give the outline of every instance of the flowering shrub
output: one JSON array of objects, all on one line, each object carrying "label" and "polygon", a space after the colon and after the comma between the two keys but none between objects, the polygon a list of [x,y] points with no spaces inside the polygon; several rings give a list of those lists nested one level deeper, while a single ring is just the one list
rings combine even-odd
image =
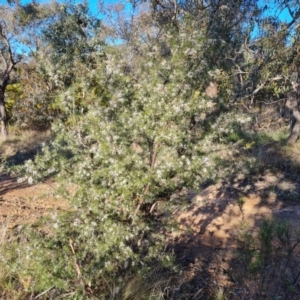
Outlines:
[{"label": "flowering shrub", "polygon": [[[158,201],[171,201],[171,196],[185,189],[198,189],[201,183],[233,171],[234,167],[227,164],[234,152],[235,146],[227,147],[223,139],[236,130],[238,124],[246,122],[247,118],[233,110],[229,110],[221,99],[208,97],[205,92],[212,71],[203,59],[207,46],[204,34],[199,28],[193,30],[188,22],[181,25],[179,33],[167,29],[160,38],[164,40],[164,47],[169,50],[162,53],[159,39],[148,44],[136,40],[134,47],[140,51],[128,63],[128,57],[121,44],[119,51],[106,48],[106,61],[100,60],[94,70],[87,72],[83,65],[77,76],[77,81],[68,88],[61,96],[62,102],[78,98],[78,86],[84,92],[81,101],[88,103],[85,111],[71,111],[68,123],[60,121],[53,126],[53,140],[34,161],[28,161],[25,166],[29,181],[56,174],[64,184],[62,190],[65,196],[70,198],[73,208],[66,216],[54,217],[54,234],[51,238],[56,248],[60,248],[62,264],[71,264],[66,258],[76,254],[76,264],[80,270],[81,279],[89,286],[95,286],[99,277],[107,273],[115,275],[124,269],[138,270],[148,265],[148,261],[160,261],[165,265],[171,265],[172,257],[163,251],[164,245],[163,237],[158,234],[159,223],[154,213]],[[70,184],[77,187],[75,195],[68,194]],[[72,241],[72,246],[68,247],[68,241]],[[227,74],[217,70],[217,74]],[[70,273],[64,275],[70,279]]]}]

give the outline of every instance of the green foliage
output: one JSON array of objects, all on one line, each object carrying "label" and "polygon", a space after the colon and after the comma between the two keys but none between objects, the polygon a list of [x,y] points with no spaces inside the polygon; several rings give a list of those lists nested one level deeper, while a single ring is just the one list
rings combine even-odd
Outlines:
[{"label": "green foliage", "polygon": [[[18,5],[13,12],[17,21],[24,27],[24,33],[18,42],[28,46],[26,52],[28,56],[25,64],[20,65],[15,73],[14,83],[6,91],[7,96],[6,105],[11,121],[18,125],[24,125],[28,128],[42,130],[48,129],[56,118],[68,121],[70,113],[85,112],[90,102],[84,100],[85,89],[92,87],[96,96],[106,91],[95,81],[95,77],[86,75],[94,69],[95,57],[101,56],[103,44],[103,40],[99,37],[100,31],[100,21],[89,12],[88,3],[76,4],[71,0],[64,3],[51,2],[47,4],[29,3],[25,5]],[[74,89],[74,98],[66,97],[63,102],[61,97],[66,88],[70,86],[75,78],[78,84]],[[85,87],[79,85],[79,77],[77,72],[80,68],[82,81],[89,76],[90,82],[89,87],[85,81]]]},{"label": "green foliage", "polygon": [[299,270],[295,269],[294,260],[295,256],[299,248],[300,240],[299,231],[295,231],[288,222],[268,220],[264,219],[257,236],[252,235],[247,229],[243,231],[239,239],[240,245],[239,256],[245,267],[245,271],[240,279],[245,282],[248,280],[255,281],[259,288],[257,296],[261,297],[260,292],[264,290],[275,299],[280,295],[284,294],[287,297],[296,291],[295,284],[299,275]]},{"label": "green foliage", "polygon": [[259,274],[263,269],[267,267],[267,263],[270,259],[272,254],[272,245],[274,237],[273,235],[274,223],[267,220],[263,220],[263,221],[258,234],[258,238],[254,238],[248,231],[245,227],[243,231],[239,236],[241,248],[241,257],[246,268],[250,273],[255,274]]},{"label": "green foliage", "polygon": [[[231,175],[238,170],[245,174],[248,170],[248,164],[234,159],[241,148],[250,149],[256,141],[243,133],[243,126],[252,119],[240,109],[239,99],[247,98],[250,82],[260,82],[263,76],[270,77],[276,66],[272,65],[259,73],[256,67],[257,63],[263,63],[263,58],[243,47],[249,34],[242,25],[233,27],[232,20],[225,17],[229,7],[225,5],[219,12],[219,23],[204,13],[204,19],[184,12],[180,18],[180,26],[169,24],[159,28],[155,20],[146,22],[145,31],[138,29],[147,14],[141,14],[140,19],[131,21],[130,43],[104,48],[100,32],[100,21],[88,14],[87,3],[75,5],[71,2],[61,4],[55,4],[55,9],[42,23],[42,40],[32,58],[32,69],[28,69],[24,77],[20,72],[22,96],[13,108],[19,120],[29,119],[40,127],[44,124],[51,125],[52,139],[35,159],[27,161],[23,167],[24,177],[30,183],[55,175],[62,185],[60,190],[64,197],[69,199],[72,207],[68,213],[53,216],[51,234],[45,235],[39,232],[31,232],[25,246],[20,245],[5,258],[15,273],[34,277],[35,291],[42,291],[52,285],[67,292],[74,292],[74,297],[88,297],[92,295],[104,297],[115,297],[118,290],[126,290],[123,283],[124,274],[145,275],[153,263],[163,269],[175,269],[174,260],[171,254],[165,252],[165,237],[160,233],[161,219],[155,210],[158,202],[172,201],[173,196],[190,189],[198,189],[201,183]],[[245,252],[244,263],[253,275],[266,268],[274,252],[273,242],[276,234],[285,245],[291,237],[283,224],[277,227],[269,221],[263,221],[257,241],[245,231],[242,236]],[[261,42],[269,56],[274,43],[271,36]],[[238,6],[233,0],[231,16],[241,8],[245,18],[248,14],[244,5]],[[279,96],[280,90],[275,86],[260,93],[261,97],[269,93]],[[237,66],[237,54],[240,50],[243,55],[241,66]],[[212,84],[217,90],[211,96],[206,89]],[[26,260],[20,260],[17,255],[21,251],[26,254]],[[242,212],[244,201],[241,197],[238,203]],[[101,287],[107,278],[111,278],[105,289]],[[111,281],[117,286],[112,290]]]},{"label": "green foliage", "polygon": [[36,62],[32,60],[25,66],[20,66],[18,69],[19,82],[8,87],[7,92],[7,98],[6,105],[12,101],[13,105],[7,106],[9,112],[11,117],[11,123],[14,123],[16,126],[21,125],[31,129],[35,129],[42,130],[49,129],[51,123],[55,118],[60,116],[61,112],[54,105],[55,89],[53,88],[51,80],[42,74],[39,74],[36,70]]},{"label": "green foliage", "polygon": [[[218,142],[222,136],[233,133],[237,125],[246,122],[249,118],[241,113],[226,110],[218,101],[207,97],[205,90],[210,71],[201,58],[206,48],[205,32],[191,26],[191,20],[183,20],[180,31],[166,30],[161,38],[169,49],[169,56],[162,55],[158,42],[146,44],[139,40],[135,42],[140,51],[147,53],[147,59],[137,56],[129,67],[126,52],[107,49],[105,59],[95,57],[95,68],[90,72],[77,60],[78,72],[69,86],[63,91],[57,99],[69,115],[67,121],[58,121],[52,126],[53,140],[34,161],[28,161],[25,166],[29,182],[56,174],[63,184],[64,196],[69,198],[74,209],[64,216],[55,217],[54,231],[47,242],[41,243],[37,249],[48,251],[51,260],[60,259],[55,270],[47,270],[47,282],[53,282],[54,278],[62,282],[72,282],[77,275],[72,256],[76,256],[76,264],[80,266],[81,278],[86,285],[96,290],[101,276],[119,277],[122,272],[139,272],[154,263],[167,268],[173,268],[172,254],[164,253],[164,237],[159,232],[160,223],[153,211],[157,202],[170,201],[172,195],[191,188],[197,189],[202,182],[219,177],[234,171],[232,145],[231,151]],[[219,154],[220,149],[226,160],[217,172],[216,168],[224,160]],[[41,257],[41,267],[52,264]],[[75,185],[76,194],[69,194],[68,190]],[[57,76],[58,85],[65,80]],[[39,251],[30,257],[39,257]],[[235,168],[244,168],[241,163]],[[72,241],[74,252],[68,241]]]},{"label": "green foliage", "polygon": [[85,63],[89,62],[92,53],[101,49],[101,44],[95,37],[100,26],[100,20],[92,16],[89,12],[88,2],[84,2],[76,5],[72,1],[66,2],[62,4],[58,4],[58,6],[52,21],[43,31],[43,39],[48,43],[52,50],[50,54],[51,58],[53,64],[61,64],[61,67],[65,67],[65,73],[76,57]]},{"label": "green foliage", "polygon": [[24,96],[22,91],[21,86],[19,83],[15,83],[13,84],[9,84],[6,89],[7,97],[5,102],[5,106],[10,120],[12,116],[12,112],[14,108],[15,104],[17,98],[21,99]]},{"label": "green foliage", "polygon": [[266,260],[270,254],[272,250],[273,230],[274,225],[270,221],[266,220],[263,220],[263,222],[260,228],[259,236],[260,240],[260,245],[262,256],[263,259]]}]

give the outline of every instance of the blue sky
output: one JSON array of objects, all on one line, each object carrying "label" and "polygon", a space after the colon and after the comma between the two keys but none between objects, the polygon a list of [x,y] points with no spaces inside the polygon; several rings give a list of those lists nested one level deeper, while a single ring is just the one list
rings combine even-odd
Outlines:
[{"label": "blue sky", "polygon": [[288,11],[288,9],[280,10],[278,10],[277,6],[273,5],[276,0],[272,0],[266,1],[263,0],[259,1],[259,3],[263,8],[266,4],[268,7],[264,15],[277,16],[283,21],[290,22],[292,19]]},{"label": "blue sky", "polygon": [[[89,3],[89,5],[91,10],[94,14],[98,13],[99,10],[97,6],[98,6],[98,0],[92,0],[88,1]],[[110,2],[112,1],[105,1],[109,3]]]},{"label": "blue sky", "polygon": [[[290,21],[291,19],[290,15],[287,9],[281,12],[276,10],[274,4],[274,0],[264,1],[266,0],[260,0],[259,2],[261,6],[268,5],[268,11],[270,11],[265,14],[268,15],[275,15],[279,16],[281,20],[283,20]],[[100,1],[96,0],[89,0],[88,2],[92,13],[95,14],[99,13],[98,2]],[[104,0],[105,5],[106,4],[111,4],[116,3],[119,1],[117,0]],[[36,2],[45,3],[46,3],[50,1],[51,0],[39,0]],[[0,4],[6,4],[8,0],[0,0]],[[31,0],[23,0],[20,2],[25,3],[31,2]],[[122,3],[126,3],[130,6],[129,2],[125,0],[121,0]],[[83,1],[80,0],[75,0],[75,3],[79,3]]]},{"label": "blue sky", "polygon": [[[289,22],[291,21],[291,17],[287,9],[280,11],[275,7],[274,2],[276,2],[276,0],[260,0],[259,5],[263,6],[267,5],[268,7],[267,11],[265,13],[266,16],[270,15],[271,16],[277,16],[283,21]],[[99,12],[99,8],[98,4],[99,0],[89,0],[88,2],[91,11],[94,15],[98,15],[99,19],[105,17]],[[121,2],[127,6],[128,6],[128,10],[130,10],[130,5],[129,1],[125,0],[104,0],[104,4],[115,4],[119,2]],[[50,1],[51,0],[39,0],[36,2],[42,3],[46,3]],[[0,0],[0,4],[6,4],[8,0]],[[26,3],[31,2],[31,0],[21,0],[22,3]],[[74,0],[75,3],[79,3],[83,1],[80,0]],[[57,1],[61,2],[64,0],[59,0]]]},{"label": "blue sky", "polygon": [[[90,0],[88,1],[91,12],[96,15],[97,14],[99,13],[98,2],[100,1],[96,0]],[[120,1],[116,0],[104,0],[105,5],[106,4],[110,4],[117,3]],[[49,0],[39,0],[36,2],[41,3],[46,3],[51,1]],[[22,0],[20,1],[24,4],[31,2],[31,0]],[[0,0],[0,4],[6,4],[7,2],[7,0]],[[73,2],[78,3],[84,2],[80,0],[76,0]],[[120,2],[125,3],[126,3],[126,1],[126,0]],[[58,0],[58,2],[64,2],[59,0]],[[130,4],[127,1],[127,3],[129,6]],[[101,13],[100,16],[101,18]]]}]

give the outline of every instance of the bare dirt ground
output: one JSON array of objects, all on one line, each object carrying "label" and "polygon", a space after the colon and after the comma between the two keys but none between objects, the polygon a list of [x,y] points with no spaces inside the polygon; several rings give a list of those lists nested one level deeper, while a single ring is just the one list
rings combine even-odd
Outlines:
[{"label": "bare dirt ground", "polygon": [[49,139],[49,132],[24,131],[20,133],[12,133],[10,138],[0,142],[0,225],[3,224],[10,229],[25,224],[31,224],[38,220],[43,216],[62,210],[67,209],[68,205],[66,201],[57,197],[56,192],[57,184],[50,179],[45,182],[37,185],[30,185],[26,182],[18,183],[17,178],[12,178],[2,170],[5,163],[9,165],[16,165],[24,163],[28,159],[32,158],[41,150],[41,144]]},{"label": "bare dirt ground", "polygon": [[43,216],[49,215],[53,212],[58,212],[62,210],[66,210],[68,206],[67,202],[55,195],[56,184],[50,180],[49,180],[44,183],[36,185],[29,185],[26,183],[18,183],[16,178],[10,178],[7,174],[2,174],[0,177],[0,224],[6,224],[10,229],[20,225],[33,223]]},{"label": "bare dirt ground", "polygon": [[[218,292],[225,297],[219,299],[276,299],[269,296],[268,291],[261,292],[260,280],[256,278],[247,283],[243,278],[245,270],[241,266],[237,253],[240,246],[239,240],[244,231],[255,237],[258,233],[263,219],[269,219],[288,222],[293,234],[300,228],[299,182],[289,180],[279,174],[275,176],[271,173],[267,172],[256,179],[237,176],[231,183],[226,182],[210,185],[199,193],[190,193],[191,204],[187,209],[174,213],[179,225],[179,230],[172,233],[174,251],[181,265],[185,266],[185,271],[183,275],[184,286],[188,295],[193,290],[193,296],[185,299],[215,299]],[[299,281],[295,286],[295,294],[286,298],[279,293],[278,299],[300,299],[300,286]],[[300,249],[295,249],[295,266],[300,264]],[[281,266],[278,261],[278,267],[274,267],[279,271]],[[275,286],[277,278],[275,274],[274,281]],[[293,200],[287,202],[287,198]],[[272,276],[268,274],[264,277]]]},{"label": "bare dirt ground", "polygon": [[[274,218],[287,221],[300,228],[300,205],[288,203],[280,198],[274,191],[264,191],[271,186],[280,184],[279,178],[269,174],[254,183],[255,191],[251,191],[245,196],[241,196],[234,190],[229,191],[224,184],[212,185],[205,189],[200,194],[194,193],[191,206],[185,211],[178,214],[177,218],[179,222],[181,229],[185,231],[190,230],[195,234],[201,236],[202,244],[215,247],[234,247],[236,244],[236,235],[240,228],[247,226],[248,229],[255,232],[260,224],[262,219],[269,219]],[[281,184],[286,186],[286,188],[292,188],[293,184],[288,181],[282,181]]]}]

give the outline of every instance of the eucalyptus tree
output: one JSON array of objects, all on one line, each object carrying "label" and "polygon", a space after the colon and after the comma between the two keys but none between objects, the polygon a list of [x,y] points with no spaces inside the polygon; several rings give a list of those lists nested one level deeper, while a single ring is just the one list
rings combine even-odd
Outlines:
[{"label": "eucalyptus tree", "polygon": [[[261,14],[252,20],[256,30],[241,45],[235,56],[231,58],[234,63],[232,74],[236,76],[235,85],[235,95],[236,101],[241,102],[251,113],[251,108],[255,106],[262,106],[281,103],[280,106],[290,108],[293,113],[295,119],[293,123],[297,120],[299,114],[297,106],[298,83],[299,63],[299,22],[300,20],[299,1],[273,1],[269,1],[262,9]],[[292,143],[297,140],[298,135],[293,132],[286,142]],[[294,126],[296,131],[299,126]],[[281,11],[285,11],[284,15]]]},{"label": "eucalyptus tree", "polygon": [[60,99],[62,94],[72,83],[84,68],[93,69],[94,56],[102,53],[103,42],[99,37],[100,21],[89,12],[88,3],[76,4],[72,1],[59,2],[53,1],[48,3],[31,2],[23,5],[19,3],[13,4],[9,7],[23,30],[18,46],[25,45],[26,60],[19,68],[17,81],[22,92],[18,94],[11,112],[12,120],[17,124],[25,124],[31,127],[41,129],[49,128],[56,118],[68,118],[69,108],[72,105],[72,113],[87,107],[83,99],[79,99],[82,94],[79,86],[77,101],[66,101],[63,105]]},{"label": "eucalyptus tree", "polygon": [[[41,41],[39,51],[37,52],[39,71],[49,78],[56,90],[55,105],[63,114],[66,119],[71,112],[73,114],[80,113],[87,110],[88,103],[84,99],[84,88],[78,84],[82,75],[88,69],[90,73],[95,67],[96,57],[102,57],[103,53],[104,43],[101,34],[101,21],[89,11],[88,1],[77,4],[72,1],[66,1],[61,3],[55,3],[55,8],[52,14],[41,30]],[[74,88],[78,93],[74,99],[62,96],[67,88]]]},{"label": "eucalyptus tree", "polygon": [[300,72],[299,63],[300,65],[300,57],[299,53],[300,41],[299,35],[300,31],[300,0],[285,0],[287,1],[280,2],[281,8],[287,10],[290,17],[290,21],[285,25],[286,37],[288,42],[286,46],[286,52],[284,64],[285,64],[283,72],[282,72],[288,81],[290,93],[286,102],[288,108],[292,111],[294,120],[293,121],[291,133],[287,141],[289,143],[294,143],[298,139],[300,132],[300,112],[298,107],[299,103]]},{"label": "eucalyptus tree", "polygon": [[63,65],[66,70],[71,67],[76,59],[85,64],[90,63],[93,52],[101,52],[103,43],[99,38],[99,36],[101,21],[96,17],[90,13],[88,3],[86,2],[75,4],[71,1],[67,1],[62,3],[56,3],[56,10],[49,23],[42,29],[42,39],[45,44],[45,51],[50,56],[50,60],[52,64],[59,68]]},{"label": "eucalyptus tree", "polygon": [[[8,118],[5,103],[6,92],[8,85],[14,82],[22,83],[22,76],[19,76],[25,72],[16,72],[17,69],[24,70],[27,63],[31,63],[30,61],[34,60],[35,54],[39,46],[40,41],[39,37],[40,33],[40,29],[47,19],[51,10],[49,10],[49,5],[41,5],[34,1],[22,5],[21,1],[8,1],[8,4],[4,4],[0,6],[0,92],[0,105],[1,127],[1,136],[6,137],[8,133],[7,126]],[[24,99],[32,97],[32,94],[27,91],[25,85],[25,89],[22,89],[22,93],[18,93],[20,97],[19,99],[13,99],[16,104],[17,102],[17,109],[21,107],[20,111],[28,111],[26,108],[26,102]],[[29,84],[34,85],[34,80],[31,80]],[[13,107],[12,114],[15,114],[15,109]]]},{"label": "eucalyptus tree", "polygon": [[15,14],[13,9],[7,5],[1,5],[0,8],[0,107],[1,129],[1,136],[5,138],[8,134],[7,125],[7,114],[5,106],[5,93],[8,85],[12,79],[13,73],[16,69],[17,65],[21,62],[23,56],[20,51],[20,40],[23,31],[23,27],[20,23]]}]

